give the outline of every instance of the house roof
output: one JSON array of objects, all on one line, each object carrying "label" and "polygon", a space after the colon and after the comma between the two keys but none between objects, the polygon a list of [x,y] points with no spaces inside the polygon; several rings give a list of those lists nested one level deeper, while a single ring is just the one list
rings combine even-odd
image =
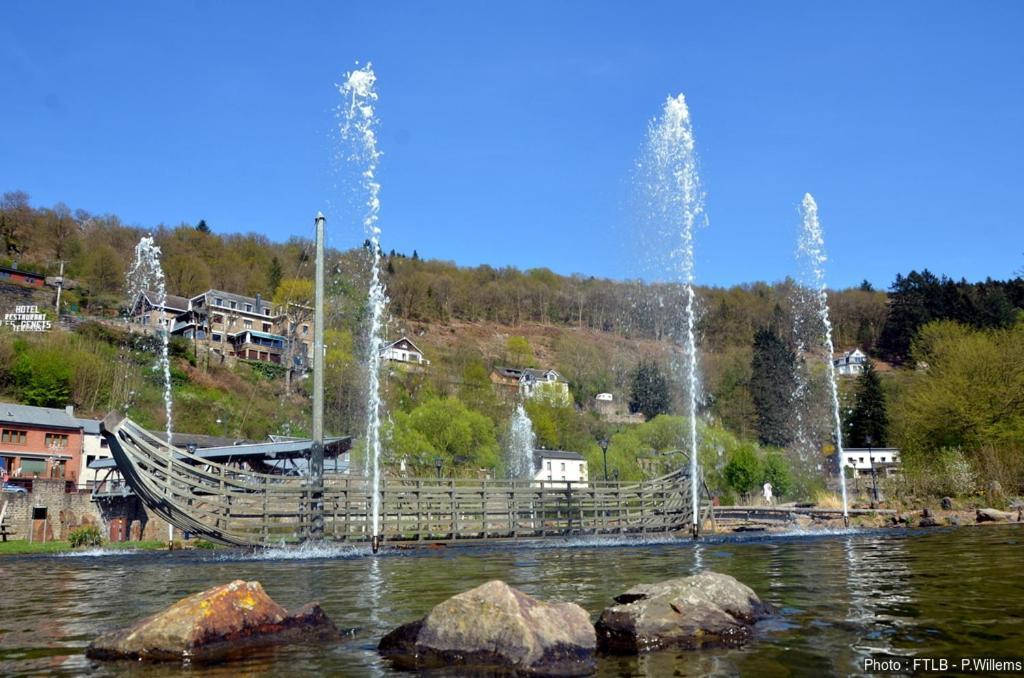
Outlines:
[{"label": "house roof", "polygon": [[[213,461],[224,462],[230,459],[254,459],[269,460],[301,458],[310,451],[311,440],[295,438],[284,441],[277,441],[216,446],[197,446],[196,456]],[[351,447],[352,437],[346,436],[324,439],[324,451],[326,457],[331,458],[346,453]],[[89,468],[94,469],[116,468],[117,464],[113,458],[102,458],[89,463]],[[198,436],[194,434],[174,434],[175,445],[182,446],[186,437],[216,439],[211,436]]]},{"label": "house roof", "polygon": [[[179,311],[187,311],[189,308],[189,299],[178,295],[166,294],[163,308]],[[158,297],[156,292],[152,290],[146,290],[139,293],[145,297],[150,304],[156,307],[161,306],[157,303]]]},{"label": "house roof", "polygon": [[525,376],[529,378],[538,380],[545,379],[549,373],[554,373],[556,377],[557,381],[568,383],[566,379],[556,370],[548,368],[541,369],[531,368],[520,368],[504,366],[494,366],[493,371],[506,378],[521,379]]},{"label": "house roof", "polygon": [[408,343],[415,351],[422,354],[421,349],[410,339],[406,336],[402,336],[402,337],[392,342],[387,343],[383,346],[381,350],[384,351],[395,346],[400,343],[404,341]]},{"label": "house roof", "polygon": [[[257,302],[256,298],[214,289],[210,289],[195,296],[191,300],[207,297],[211,298],[210,308],[218,308],[218,306],[211,301],[219,298],[226,302],[235,301],[238,306],[234,309],[230,309],[229,306],[219,306],[224,309],[251,313],[266,317],[262,310],[265,308],[271,310],[271,314],[273,315],[272,303],[265,299],[260,299],[259,302],[260,313],[256,314]],[[254,307],[252,311],[245,311],[244,304],[250,304]]]},{"label": "house roof", "polygon": [[0,266],[0,271],[17,274],[42,280],[45,280],[45,275],[40,273],[6,266]]},{"label": "house roof", "polygon": [[0,403],[0,423],[7,423],[29,425],[44,427],[77,430],[82,428],[80,421],[63,409],[37,407],[7,403]]},{"label": "house roof", "polygon": [[100,421],[96,420],[79,418],[77,421],[82,427],[84,433],[91,435],[100,435]]},{"label": "house roof", "polygon": [[576,452],[557,450],[534,450],[534,460],[538,461],[546,459],[557,460],[570,460],[585,461],[585,457]]}]

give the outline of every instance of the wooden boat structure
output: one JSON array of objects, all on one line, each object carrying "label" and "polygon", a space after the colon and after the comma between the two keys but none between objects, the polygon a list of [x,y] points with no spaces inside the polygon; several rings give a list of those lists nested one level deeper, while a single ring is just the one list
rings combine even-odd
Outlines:
[{"label": "wooden boat structure", "polygon": [[[466,540],[551,538],[578,535],[610,535],[693,532],[692,507],[689,475],[683,469],[643,482],[569,482],[418,478],[384,478],[380,490],[380,528],[375,541],[371,521],[372,487],[367,477],[326,473],[323,478],[322,499],[312,477],[261,473],[214,461],[173,446],[118,413],[110,413],[101,427],[122,475],[148,508],[175,527],[216,543],[240,546],[267,546],[297,543],[315,538],[338,542],[457,542]],[[701,524],[710,517],[710,502],[702,501]],[[317,520],[322,521],[322,537],[317,537]]]}]

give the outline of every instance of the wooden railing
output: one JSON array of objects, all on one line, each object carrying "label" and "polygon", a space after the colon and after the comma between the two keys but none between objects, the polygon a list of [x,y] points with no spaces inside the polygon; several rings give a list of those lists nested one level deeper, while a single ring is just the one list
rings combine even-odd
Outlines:
[{"label": "wooden railing", "polygon": [[[469,480],[461,479],[386,478],[380,490],[380,517],[377,531],[372,526],[372,490],[368,478],[327,474],[322,497],[326,538],[336,541],[369,541],[375,532],[386,541],[446,541],[658,532],[687,529],[692,525],[689,477],[681,470],[654,480],[638,483]],[[310,535],[313,513],[310,484],[306,478],[257,473],[215,463],[166,444],[130,420],[108,418],[104,427],[121,472],[147,506],[173,525],[219,542],[240,545],[266,545],[301,541]]]}]

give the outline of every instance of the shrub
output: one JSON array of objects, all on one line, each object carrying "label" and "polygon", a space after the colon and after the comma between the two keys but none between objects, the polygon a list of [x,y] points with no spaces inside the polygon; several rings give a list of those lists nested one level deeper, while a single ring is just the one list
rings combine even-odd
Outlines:
[{"label": "shrub", "polygon": [[72,547],[91,546],[98,546],[102,544],[102,537],[99,528],[94,525],[87,525],[74,529],[69,534],[69,542]]}]

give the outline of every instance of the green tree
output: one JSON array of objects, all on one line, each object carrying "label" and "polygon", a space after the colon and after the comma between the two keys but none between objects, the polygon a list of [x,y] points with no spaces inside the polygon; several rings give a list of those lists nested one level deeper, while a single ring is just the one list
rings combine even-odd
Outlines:
[{"label": "green tree", "polygon": [[211,230],[207,223],[204,219],[200,219],[195,228],[196,231],[206,234],[210,234]]},{"label": "green tree", "polygon": [[457,475],[468,475],[480,468],[495,469],[499,462],[499,448],[493,422],[485,416],[469,409],[455,397],[428,399],[408,413],[396,412],[390,429],[391,453],[393,460],[404,458],[411,471],[418,475],[429,474],[437,456],[446,469],[455,469]]},{"label": "green tree", "polygon": [[667,414],[671,407],[671,399],[668,382],[657,363],[652,360],[642,360],[637,366],[632,376],[629,400],[629,409],[631,413],[641,412],[646,419],[650,420],[660,414]]},{"label": "green tree", "polygon": [[764,457],[762,463],[764,480],[772,484],[773,495],[779,497],[789,494],[793,488],[794,482],[790,464],[782,453],[778,451],[769,451]]},{"label": "green tree", "polygon": [[506,350],[509,359],[515,367],[533,367],[535,364],[533,348],[525,337],[521,336],[510,336],[506,341]]},{"label": "green tree", "polygon": [[788,445],[792,440],[791,413],[790,402],[796,387],[796,355],[772,329],[760,328],[754,336],[750,390],[756,414],[758,439],[764,444],[781,447]]},{"label": "green tree", "polygon": [[888,440],[889,417],[888,419],[886,396],[881,381],[872,361],[868,360],[863,373],[858,378],[853,407],[847,423],[847,432],[846,441],[850,447],[886,446]]},{"label": "green tree", "polygon": [[753,445],[741,445],[732,452],[723,471],[723,475],[726,482],[733,490],[742,495],[748,495],[762,482],[765,475],[764,469]]}]

